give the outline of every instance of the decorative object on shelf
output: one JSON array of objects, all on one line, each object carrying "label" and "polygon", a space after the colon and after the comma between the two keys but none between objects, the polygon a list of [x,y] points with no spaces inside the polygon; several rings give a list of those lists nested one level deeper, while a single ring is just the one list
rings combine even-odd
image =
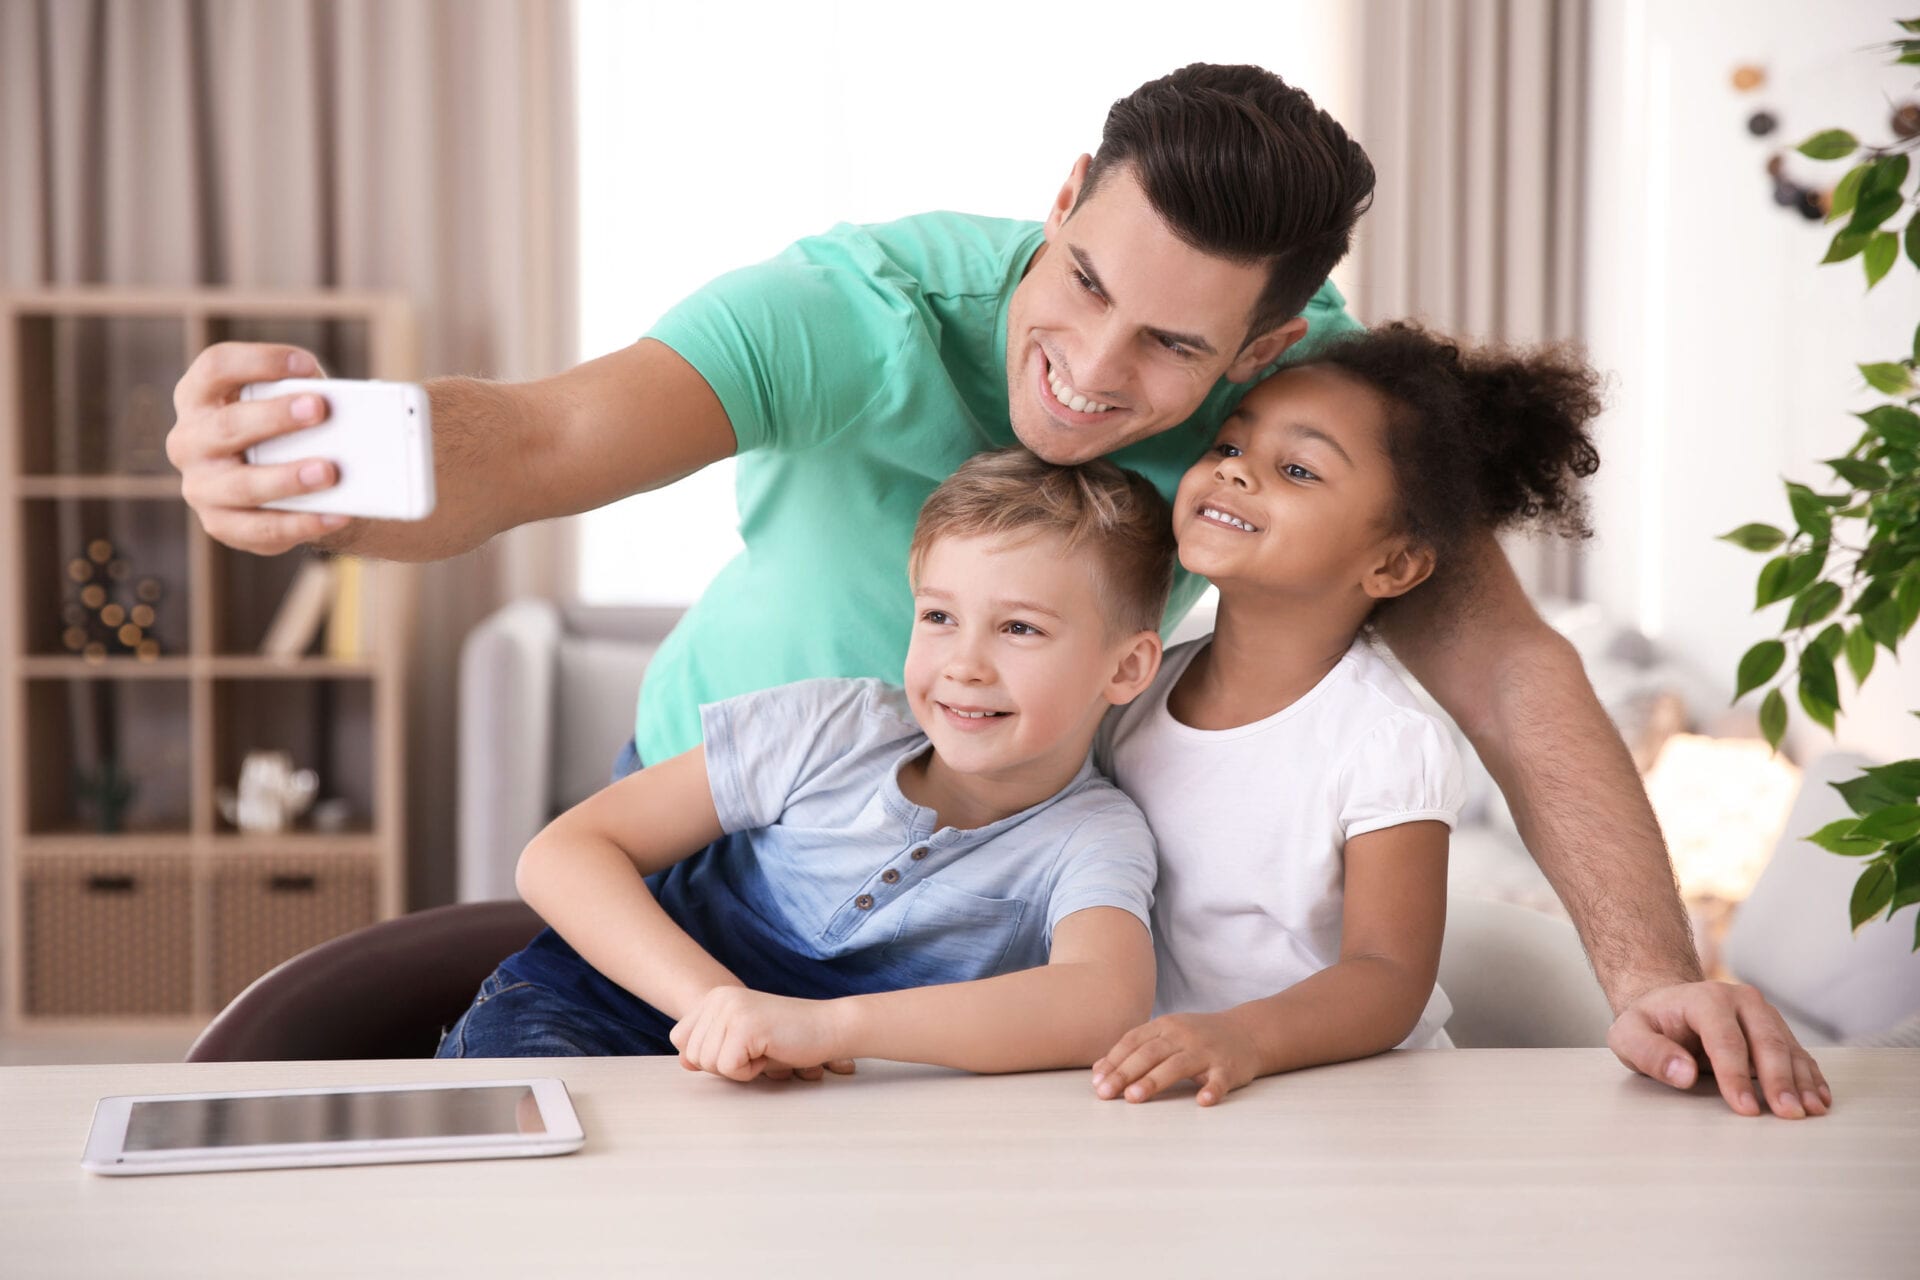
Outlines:
[{"label": "decorative object on shelf", "polygon": [[[1754,522],[1722,536],[1724,541],[1772,556],[1757,576],[1756,609],[1790,601],[1780,637],[1756,643],[1739,659],[1735,700],[1775,682],[1758,709],[1762,732],[1776,749],[1785,735],[1789,712],[1786,691],[1790,686],[1808,717],[1832,733],[1841,707],[1837,666],[1843,658],[1859,688],[1868,680],[1880,648],[1893,657],[1920,617],[1920,412],[1920,328],[1897,359],[1857,364],[1861,378],[1887,402],[1855,415],[1867,428],[1845,455],[1824,461],[1839,489],[1830,494],[1793,482],[1785,484],[1794,531]],[[1853,928],[1920,902],[1920,758],[1879,766],[1835,786],[1856,816],[1801,835],[1834,854],[1858,859],[1862,867],[1848,906]],[[1895,114],[1897,141],[1869,147],[1841,128],[1815,133],[1796,148],[1804,157],[1824,161],[1854,157],[1855,163],[1835,187],[1828,221],[1848,220],[1831,241],[1825,264],[1861,256],[1869,291],[1894,269],[1902,247],[1913,266],[1920,269],[1920,214],[1911,214],[1909,153],[1920,149],[1920,132],[1899,134],[1901,107]],[[1920,65],[1920,18],[1899,22],[1904,36],[1884,46],[1901,65]],[[1903,232],[1882,227],[1898,214],[1906,220]],[[1919,916],[1913,950],[1920,951]]]},{"label": "decorative object on shelf", "polygon": [[261,642],[259,651],[263,656],[290,659],[304,655],[317,638],[333,604],[335,574],[333,563],[329,558],[315,556],[303,563],[290,585]]},{"label": "decorative object on shelf", "polygon": [[158,578],[140,577],[129,590],[126,584],[132,577],[131,566],[107,538],[93,538],[83,552],[67,561],[68,596],[61,611],[61,643],[66,650],[95,663],[117,655],[130,655],[147,662],[159,658],[164,650],[160,640],[152,631],[156,618],[155,604],[164,596],[164,587]]},{"label": "decorative object on shelf", "polygon": [[[1837,189],[1802,180],[1788,170],[1793,150],[1817,160],[1833,159],[1849,153],[1822,154],[1820,148],[1810,152],[1803,147],[1777,149],[1769,155],[1765,169],[1772,182],[1772,198],[1777,205],[1795,210],[1807,222],[1832,218]],[[1920,135],[1920,100],[1910,100],[1893,105],[1888,125],[1897,139],[1904,141]],[[1760,106],[1748,115],[1745,127],[1754,138],[1769,138],[1780,130],[1780,113],[1768,106]],[[1767,85],[1769,78],[1764,68],[1747,63],[1736,68],[1731,77],[1733,88],[1739,93],[1752,93]],[[1920,44],[1912,39],[1893,42],[1888,46],[1900,52],[1901,61],[1920,62],[1920,58],[1909,58],[1904,47]],[[1831,130],[1807,140],[1810,145],[1840,131]]]},{"label": "decorative object on shelf", "polygon": [[315,803],[311,812],[311,822],[314,829],[323,833],[337,834],[349,831],[353,825],[355,814],[352,802],[344,797],[332,797]]},{"label": "decorative object on shelf", "polygon": [[311,769],[295,769],[290,755],[279,751],[254,751],[243,759],[237,793],[233,788],[217,787],[216,796],[222,815],[241,831],[249,833],[276,833],[288,830],[313,802],[320,786],[317,774]]},{"label": "decorative object on shelf", "polygon": [[72,784],[77,810],[93,815],[95,829],[102,834],[116,834],[122,830],[125,812],[137,789],[137,784],[123,769],[116,758],[109,756],[93,767],[76,766],[73,771]]}]

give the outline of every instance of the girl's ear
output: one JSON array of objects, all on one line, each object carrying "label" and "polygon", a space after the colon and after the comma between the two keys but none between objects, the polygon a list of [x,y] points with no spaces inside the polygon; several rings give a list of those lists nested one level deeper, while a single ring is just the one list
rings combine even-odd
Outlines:
[{"label": "girl's ear", "polygon": [[1387,599],[1403,595],[1430,577],[1436,565],[1436,558],[1432,547],[1400,536],[1386,543],[1386,552],[1379,562],[1366,572],[1361,585],[1369,596],[1376,599]]},{"label": "girl's ear", "polygon": [[1117,660],[1104,692],[1107,702],[1116,706],[1129,704],[1151,684],[1159,669],[1163,651],[1162,639],[1156,631],[1143,630],[1128,638],[1118,649]]}]

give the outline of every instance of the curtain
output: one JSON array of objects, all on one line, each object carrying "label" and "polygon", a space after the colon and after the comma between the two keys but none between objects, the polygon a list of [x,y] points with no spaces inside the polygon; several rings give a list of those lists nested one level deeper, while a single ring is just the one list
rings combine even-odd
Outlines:
[{"label": "curtain", "polygon": [[[82,284],[403,290],[416,308],[420,371],[518,379],[550,375],[576,360],[576,199],[571,7],[567,0],[0,0],[0,281],[13,287]],[[572,578],[566,527],[546,524],[515,531],[472,554],[418,569],[407,706],[409,898],[414,907],[453,899],[457,667],[460,642],[472,624],[510,597],[548,594]]]},{"label": "curtain", "polygon": [[[1359,225],[1354,261],[1353,312],[1367,324],[1411,316],[1460,336],[1518,342],[1579,338],[1588,45],[1588,0],[1359,0],[1354,18],[1358,92],[1355,131],[1379,173],[1375,203]],[[1579,595],[1578,556],[1566,544],[1546,539],[1508,544],[1521,577],[1536,594]]]}]

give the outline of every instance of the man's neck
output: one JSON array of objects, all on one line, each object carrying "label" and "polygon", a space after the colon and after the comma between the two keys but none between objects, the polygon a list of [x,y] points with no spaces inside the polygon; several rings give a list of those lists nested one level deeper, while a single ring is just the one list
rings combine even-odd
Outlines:
[{"label": "man's neck", "polygon": [[1275,715],[1308,694],[1337,664],[1352,646],[1360,621],[1351,609],[1281,597],[1229,600],[1223,595],[1210,644],[1187,667],[1169,696],[1168,707],[1176,720],[1195,728],[1215,730],[1239,727]]}]

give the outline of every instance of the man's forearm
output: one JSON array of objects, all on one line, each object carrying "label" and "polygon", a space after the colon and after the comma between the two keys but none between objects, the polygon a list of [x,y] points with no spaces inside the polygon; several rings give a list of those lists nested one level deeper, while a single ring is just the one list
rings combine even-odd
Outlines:
[{"label": "man's forearm", "polygon": [[1082,963],[1056,963],[982,980],[844,998],[835,1002],[842,1026],[840,1055],[928,1063],[982,1073],[992,1073],[1088,1066],[1152,1011],[1151,975],[1143,991],[1118,979],[1111,966]]},{"label": "man's forearm", "polygon": [[435,379],[425,384],[431,403],[436,504],[433,513],[421,521],[354,520],[316,544],[324,550],[397,561],[431,561],[458,555],[482,545],[495,534],[522,522],[513,501],[515,489],[530,471],[518,456],[538,434],[534,402],[515,384],[456,377]]},{"label": "man's forearm", "polygon": [[1487,714],[1463,727],[1508,801],[1521,837],[1572,916],[1599,980],[1616,1014],[1650,988],[1701,979],[1702,974],[1663,839],[1630,753],[1594,694],[1576,652],[1558,633],[1544,632],[1508,654],[1491,686],[1492,702]]}]

